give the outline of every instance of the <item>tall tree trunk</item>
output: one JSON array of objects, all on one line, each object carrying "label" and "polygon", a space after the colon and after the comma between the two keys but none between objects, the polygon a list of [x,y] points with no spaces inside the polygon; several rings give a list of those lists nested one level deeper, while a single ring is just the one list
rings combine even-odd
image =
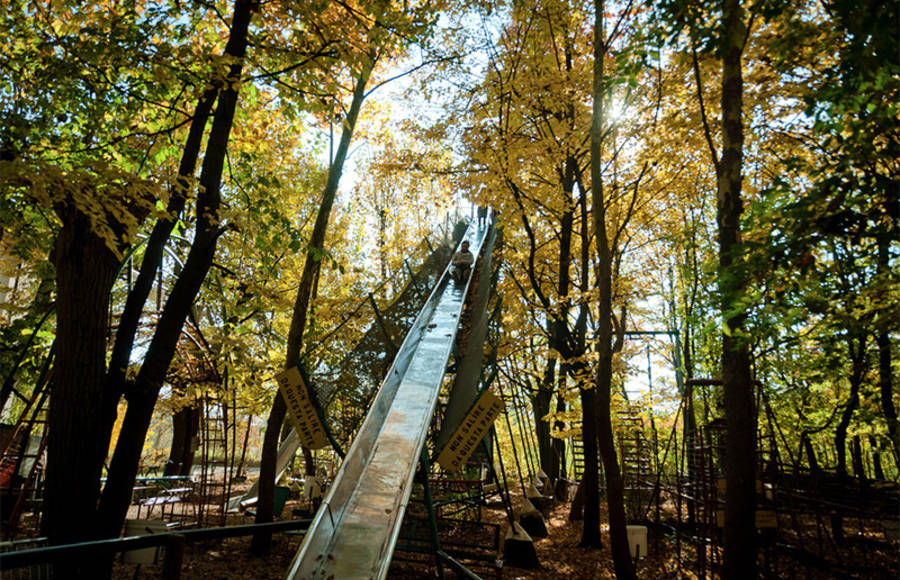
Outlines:
[{"label": "tall tree trunk", "polygon": [[746,31],[740,0],[724,0],[721,44],[722,70],[722,154],[717,173],[718,204],[719,270],[718,279],[721,312],[725,328],[722,339],[722,372],[726,426],[726,442],[725,459],[726,495],[724,537],[725,550],[723,576],[730,579],[756,578],[755,482],[756,470],[756,429],[757,419],[748,340],[743,334],[746,315],[743,303],[747,285],[741,234],[743,133],[742,102],[742,54]]},{"label": "tall tree trunk", "polygon": [[555,391],[555,376],[556,358],[548,358],[547,364],[535,395],[531,398],[539,456],[539,465],[554,483],[559,477],[559,458],[554,456],[553,444],[554,440],[550,436],[551,431],[550,422],[543,419],[550,411],[551,402]]},{"label": "tall tree trunk", "polygon": [[855,477],[862,483],[865,484],[867,480],[867,476],[864,461],[863,452],[859,435],[855,435],[852,440],[851,454]]},{"label": "tall tree trunk", "polygon": [[883,447],[883,440],[880,446],[879,443],[875,436],[869,434],[869,445],[872,451],[873,469],[874,479],[881,481],[885,481],[885,475],[883,469],[881,458],[881,451]]},{"label": "tall tree trunk", "polygon": [[258,3],[251,0],[236,0],[226,53],[237,57],[229,69],[225,86],[220,95],[209,136],[201,174],[194,239],[183,268],[166,303],[135,383],[109,470],[108,480],[101,499],[98,517],[104,535],[111,537],[119,534],[129,504],[143,445],[157,398],[186,319],[212,263],[220,230],[219,217],[221,180],[227,148],[237,102],[244,57],[248,43],[249,25]]},{"label": "tall tree trunk", "polygon": [[[687,455],[686,459],[688,475],[688,480],[692,483],[697,480],[697,474],[696,457],[694,451],[696,447],[697,435],[697,429],[694,405],[693,387],[690,382],[686,382],[684,389],[683,400],[684,405],[683,410],[684,415],[683,422],[683,426],[685,446]],[[695,494],[691,493],[687,500],[688,519],[689,525],[694,526],[696,515],[696,501],[694,497]]]},{"label": "tall tree trunk", "polygon": [[[291,367],[299,360],[303,342],[303,337],[315,279],[320,268],[325,246],[325,237],[331,211],[355,126],[366,92],[366,87],[375,64],[375,54],[369,54],[357,79],[350,108],[344,123],[340,142],[335,157],[331,165],[310,241],[294,305],[286,349],[285,367]],[[270,412],[264,437],[259,479],[256,523],[271,522],[273,517],[274,494],[278,441],[278,434],[284,421],[287,409],[281,394],[277,392]],[[251,550],[260,555],[269,551],[271,543],[271,533],[260,533],[253,536]]]},{"label": "tall tree trunk", "polygon": [[579,492],[583,494],[584,508],[581,547],[600,548],[602,543],[599,514],[599,454],[597,434],[599,429],[597,407],[597,391],[591,384],[581,385],[580,394],[582,406],[582,438],[584,458],[584,470]]},{"label": "tall tree trunk", "polygon": [[[689,482],[695,482],[697,477],[696,460],[694,452],[697,436],[697,426],[694,405],[693,380],[693,362],[689,346],[691,341],[692,309],[691,305],[686,299],[685,315],[681,325],[678,324],[676,311],[675,284],[673,277],[672,282],[672,299],[670,303],[670,310],[672,314],[672,328],[683,327],[683,339],[679,329],[674,336],[673,356],[676,366],[676,378],[677,386],[682,398],[683,428],[683,434],[688,477]],[[696,505],[695,494],[691,493],[686,500],[689,526],[695,525],[696,511]]]},{"label": "tall tree trunk", "polygon": [[57,324],[56,357],[48,421],[53,426],[48,435],[47,464],[42,532],[53,545],[96,539],[95,512],[100,491],[100,476],[109,441],[100,436],[101,401],[105,371],[108,302],[118,263],[117,257],[91,229],[91,219],[75,209],[70,208],[59,212],[63,223],[53,252],[57,276]]},{"label": "tall tree trunk", "polygon": [[[836,427],[834,440],[837,457],[837,468],[838,476],[842,479],[846,479],[848,475],[846,455],[847,451],[847,434],[854,412],[858,409],[860,401],[859,392],[865,370],[865,360],[867,336],[864,334],[857,337],[847,336],[848,357],[852,365],[849,379],[850,389],[839,423]],[[837,512],[831,516],[832,534],[835,540],[840,543],[844,541],[843,516]]]},{"label": "tall tree trunk", "polygon": [[184,476],[189,475],[192,468],[194,456],[196,450],[200,425],[200,409],[193,405],[181,408],[172,415],[172,442],[170,446],[170,451],[164,474],[168,476]]},{"label": "tall tree trunk", "polygon": [[808,434],[805,431],[801,436],[801,446],[806,452],[808,460],[808,466],[811,474],[817,476],[820,471],[815,451],[809,438]]},{"label": "tall tree trunk", "polygon": [[840,420],[835,430],[835,447],[837,454],[837,467],[838,475],[845,479],[848,475],[846,455],[847,447],[846,443],[848,430],[854,413],[859,407],[860,401],[859,392],[865,371],[866,335],[856,337],[847,337],[848,355],[852,366],[849,378],[850,390],[842,412]]},{"label": "tall tree trunk", "polygon": [[[896,467],[900,468],[900,421],[898,421],[898,414],[893,402],[892,348],[889,331],[890,320],[880,320],[881,327],[876,333],[876,342],[878,349],[879,384],[880,402],[887,425]],[[878,270],[880,275],[886,276],[890,275],[889,252],[890,238],[881,234],[878,238]]]},{"label": "tall tree trunk", "polygon": [[593,105],[590,138],[592,197],[592,216],[597,247],[598,267],[598,295],[596,393],[598,404],[594,411],[598,418],[598,440],[606,478],[610,541],[616,574],[618,579],[634,579],[635,574],[627,539],[624,503],[624,486],[615,449],[611,419],[612,362],[613,354],[612,265],[612,256],[607,233],[602,169],[603,137],[605,118],[605,76],[604,62],[607,50],[604,28],[605,0],[594,0],[595,13],[593,51],[594,55],[593,76]]},{"label": "tall tree trunk", "polygon": [[[566,469],[566,451],[565,440],[558,438],[553,438],[551,445],[551,462],[558,466],[558,470],[554,494],[557,501],[567,501],[569,490],[568,475]],[[557,404],[556,409],[556,413],[563,413],[566,409],[566,402],[563,396],[563,391],[566,378],[561,368],[559,386],[556,395]],[[566,426],[564,421],[557,419],[554,423],[554,427],[559,430],[565,430]]]}]

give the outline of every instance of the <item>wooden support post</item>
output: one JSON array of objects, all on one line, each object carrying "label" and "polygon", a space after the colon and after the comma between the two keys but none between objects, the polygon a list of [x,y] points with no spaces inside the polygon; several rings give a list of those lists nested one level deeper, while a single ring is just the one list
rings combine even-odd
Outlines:
[{"label": "wooden support post", "polygon": [[430,467],[427,447],[423,446],[420,461],[420,466],[423,476],[424,500],[429,519],[430,528],[438,573],[438,579],[444,580],[444,571],[441,553],[439,535],[429,479],[430,475]]}]

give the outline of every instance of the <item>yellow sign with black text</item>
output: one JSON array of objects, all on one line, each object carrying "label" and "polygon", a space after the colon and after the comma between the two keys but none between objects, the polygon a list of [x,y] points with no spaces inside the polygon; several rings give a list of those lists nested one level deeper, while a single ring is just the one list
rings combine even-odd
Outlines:
[{"label": "yellow sign with black text", "polygon": [[479,398],[443,449],[439,455],[437,461],[447,471],[457,471],[466,462],[481,440],[485,437],[494,421],[503,408],[504,404],[493,392],[487,390]]},{"label": "yellow sign with black text", "polygon": [[292,367],[280,373],[275,377],[282,395],[286,403],[287,408],[302,445],[310,449],[321,449],[329,444],[322,424],[309,397],[308,391],[298,367]]}]

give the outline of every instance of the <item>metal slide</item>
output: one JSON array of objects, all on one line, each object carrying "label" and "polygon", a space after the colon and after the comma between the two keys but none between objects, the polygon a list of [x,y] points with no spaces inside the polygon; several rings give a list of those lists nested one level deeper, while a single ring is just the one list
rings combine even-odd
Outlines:
[{"label": "metal slide", "polygon": [[[285,440],[280,444],[277,452],[276,467],[276,475],[275,482],[280,479],[288,465],[293,459],[297,451],[300,447],[300,442],[299,437],[295,429],[291,428]],[[256,503],[258,496],[259,482],[258,478],[248,491],[241,495],[234,496],[229,499],[226,505],[226,513],[234,513],[249,505]]]},{"label": "metal slide", "polygon": [[[374,394],[386,373],[384,359],[385,351],[388,347],[384,340],[384,330],[377,320],[373,320],[371,325],[352,351],[348,352],[335,373],[331,375],[313,370],[313,382],[316,388],[320,403],[327,410],[333,397],[345,394],[348,384],[357,388],[366,401]],[[410,328],[433,288],[441,277],[453,250],[453,243],[449,240],[431,251],[419,268],[401,291],[381,313],[397,332],[398,338]],[[276,482],[280,478],[300,447],[300,441],[293,427],[277,449]],[[226,512],[235,512],[257,501],[259,483],[257,479],[246,493],[229,498]],[[344,408],[344,415],[359,413],[359,419],[351,425],[354,431],[363,420],[366,409],[352,410]],[[465,232],[464,224],[460,223],[451,235],[453,240],[459,240]],[[349,438],[341,440],[342,433],[336,432],[333,424],[331,429],[342,443],[350,443]],[[342,404],[347,405],[345,396]]]},{"label": "metal slide", "polygon": [[[468,285],[457,287],[449,277],[449,266],[424,305],[401,346],[331,487],[315,517],[288,571],[287,579],[331,578],[344,580],[354,578],[384,578],[388,569],[412,487],[412,482],[436,405],[441,383],[456,334]],[[488,230],[471,224],[463,239],[469,241],[472,254],[478,255]]]}]

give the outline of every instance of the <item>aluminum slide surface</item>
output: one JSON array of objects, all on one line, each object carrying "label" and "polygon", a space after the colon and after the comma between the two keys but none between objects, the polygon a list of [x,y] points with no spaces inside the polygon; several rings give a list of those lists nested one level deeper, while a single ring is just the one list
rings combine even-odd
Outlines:
[{"label": "aluminum slide surface", "polygon": [[[450,278],[448,266],[408,333],[347,454],[288,571],[287,579],[327,579],[384,578],[388,569],[412,487],[413,479],[436,405],[442,380],[455,338],[468,284],[456,286]],[[473,222],[462,240],[469,240],[471,252],[477,257],[488,228],[477,228]]]}]

